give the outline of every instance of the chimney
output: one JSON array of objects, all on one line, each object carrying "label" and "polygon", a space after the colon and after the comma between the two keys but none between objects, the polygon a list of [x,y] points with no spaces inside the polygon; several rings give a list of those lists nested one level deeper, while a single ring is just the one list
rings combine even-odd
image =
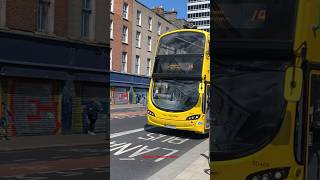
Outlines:
[{"label": "chimney", "polygon": [[162,5],[158,6],[160,7],[155,7],[151,10],[161,16],[164,16],[164,9]]},{"label": "chimney", "polygon": [[177,18],[177,12],[173,7],[171,11],[168,11],[164,12],[164,17],[169,20],[171,21],[175,21]]}]

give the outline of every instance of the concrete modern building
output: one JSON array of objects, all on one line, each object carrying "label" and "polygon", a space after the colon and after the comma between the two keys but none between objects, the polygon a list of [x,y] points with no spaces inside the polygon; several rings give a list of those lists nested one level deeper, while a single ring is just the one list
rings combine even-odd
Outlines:
[{"label": "concrete modern building", "polygon": [[[96,131],[105,132],[107,121],[109,101],[106,80],[109,72],[108,67],[108,54],[109,42],[107,28],[108,21],[104,19],[110,15],[106,11],[109,7],[104,0],[74,0],[70,1],[60,0],[30,0],[26,1],[14,0],[0,0],[0,77],[0,100],[2,105],[0,112],[1,117],[6,116],[9,121],[9,132],[11,136],[74,133],[82,133],[87,126],[83,110],[87,103],[93,98],[100,102],[103,109],[97,121]],[[7,117],[5,112],[1,112],[2,108],[7,108],[11,115]]]},{"label": "concrete modern building", "polygon": [[200,29],[207,30],[205,31],[210,31],[210,0],[188,0],[187,5],[188,9],[187,11],[188,21],[192,23]]}]

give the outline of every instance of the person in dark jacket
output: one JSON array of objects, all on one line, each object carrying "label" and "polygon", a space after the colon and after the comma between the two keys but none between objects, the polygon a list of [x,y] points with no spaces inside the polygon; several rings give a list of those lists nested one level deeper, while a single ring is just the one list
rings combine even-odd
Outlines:
[{"label": "person in dark jacket", "polygon": [[143,94],[142,98],[142,102],[143,106],[146,106],[147,100],[145,95]]},{"label": "person in dark jacket", "polygon": [[98,114],[101,110],[101,107],[99,103],[93,98],[92,98],[88,104],[86,106],[85,111],[90,122],[89,123],[89,127],[88,134],[93,135],[95,135],[95,125],[96,121],[98,118]]},{"label": "person in dark jacket", "polygon": [[0,136],[2,136],[2,140],[9,140],[8,134],[9,122],[8,120],[9,116],[13,116],[12,115],[8,109],[7,108],[5,104],[5,103],[2,102],[1,104],[2,112],[1,110],[0,125]]}]

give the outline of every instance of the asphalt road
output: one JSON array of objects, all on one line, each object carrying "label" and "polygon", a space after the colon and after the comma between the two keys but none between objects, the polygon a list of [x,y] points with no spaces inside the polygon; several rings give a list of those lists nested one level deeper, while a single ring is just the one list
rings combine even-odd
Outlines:
[{"label": "asphalt road", "polygon": [[62,180],[66,179],[71,180],[86,180],[90,178],[101,179],[108,179],[110,173],[109,168],[109,154],[105,145],[101,144],[101,145],[76,146],[66,147],[44,148],[29,150],[18,150],[14,151],[0,152],[0,179],[8,180],[15,179],[36,180],[44,179],[55,180],[57,179]]},{"label": "asphalt road", "polygon": [[143,112],[139,115],[130,112],[130,110],[125,110],[122,116],[119,111],[115,112],[111,112],[111,119],[110,124],[111,134],[110,145],[111,163],[110,176],[112,180],[142,180],[146,179],[181,156],[189,150],[200,143],[205,140],[206,137],[195,134],[191,132],[174,130],[150,126],[146,126],[146,117]]}]

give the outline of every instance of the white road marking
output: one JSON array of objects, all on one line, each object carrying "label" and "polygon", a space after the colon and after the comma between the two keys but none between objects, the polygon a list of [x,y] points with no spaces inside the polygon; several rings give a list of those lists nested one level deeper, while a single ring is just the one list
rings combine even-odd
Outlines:
[{"label": "white road marking", "polygon": [[36,160],[34,159],[17,159],[19,160],[14,160],[14,162],[18,162],[29,161]]},{"label": "white road marking", "polygon": [[70,169],[70,171],[75,171],[84,170],[86,168],[73,168],[75,169]]},{"label": "white road marking", "polygon": [[34,177],[22,175],[17,175],[19,176],[8,176],[6,177],[19,179],[36,180],[39,180],[48,179],[48,177]]},{"label": "white road marking", "polygon": [[49,174],[57,172],[55,171],[47,171],[43,172],[39,172],[39,174]]},{"label": "white road marking", "polygon": [[122,132],[114,133],[110,135],[110,139],[117,137],[123,136],[125,135],[132,134],[138,132],[144,131],[145,130],[149,130],[157,127],[153,126],[148,126],[150,127],[136,129],[132,130],[130,130]]},{"label": "white road marking", "polygon": [[64,159],[70,156],[55,156],[51,158],[54,159]]},{"label": "white road marking", "polygon": [[119,158],[119,160],[135,160],[135,158]]},{"label": "white road marking", "polygon": [[65,177],[74,176],[78,176],[83,174],[83,172],[70,172],[66,174],[61,175]]},{"label": "white road marking", "polygon": [[59,171],[55,173],[58,174],[62,176],[68,177],[69,176],[76,176],[81,175],[84,173],[82,172],[71,172],[67,171],[69,172]]}]

